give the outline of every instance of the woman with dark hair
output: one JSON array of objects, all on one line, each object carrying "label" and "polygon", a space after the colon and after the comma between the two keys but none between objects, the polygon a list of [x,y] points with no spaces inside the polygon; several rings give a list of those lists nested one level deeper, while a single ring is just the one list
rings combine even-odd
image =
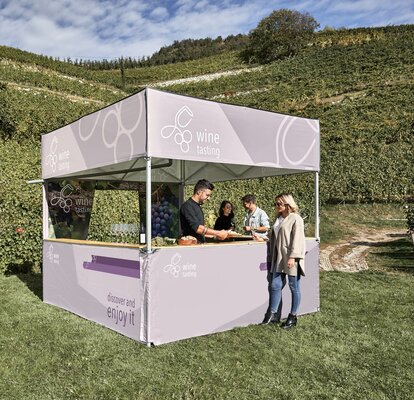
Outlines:
[{"label": "woman with dark hair", "polygon": [[224,200],[221,204],[219,211],[219,216],[216,220],[214,227],[215,230],[234,230],[235,226],[234,222],[233,221],[234,215],[233,206],[231,202],[226,200]]}]

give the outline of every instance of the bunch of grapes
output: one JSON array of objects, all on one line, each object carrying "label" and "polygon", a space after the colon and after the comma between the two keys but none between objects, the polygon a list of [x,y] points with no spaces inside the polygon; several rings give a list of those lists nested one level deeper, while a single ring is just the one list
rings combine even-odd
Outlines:
[{"label": "bunch of grapes", "polygon": [[159,203],[153,205],[151,210],[152,216],[152,237],[160,236],[161,237],[176,236],[172,229],[174,220],[177,215],[177,208],[172,202],[167,200],[166,198],[162,197]]}]

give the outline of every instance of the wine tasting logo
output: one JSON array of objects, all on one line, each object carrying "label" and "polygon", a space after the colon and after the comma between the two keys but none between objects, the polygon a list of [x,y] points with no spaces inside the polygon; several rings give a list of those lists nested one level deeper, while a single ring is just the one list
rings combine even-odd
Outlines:
[{"label": "wine tasting logo", "polygon": [[54,136],[51,142],[49,150],[49,154],[46,157],[46,158],[45,162],[47,166],[51,166],[50,167],[54,173],[56,171],[57,161],[57,156],[56,152],[58,143],[58,139]]},{"label": "wine tasting logo", "polygon": [[68,184],[63,187],[58,195],[54,194],[51,200],[51,205],[53,206],[58,205],[65,213],[69,213],[72,205],[73,204],[72,200],[68,197],[73,193],[74,189],[73,185]]},{"label": "wine tasting logo", "polygon": [[[221,137],[219,132],[204,125],[200,127],[194,127],[193,132],[189,130],[189,124],[193,121],[194,115],[193,111],[186,105],[185,105],[176,112],[174,120],[174,125],[166,125],[161,128],[161,137],[165,139],[173,138],[175,143],[178,145],[183,153],[188,153],[190,150],[190,145],[194,140],[195,144],[194,149],[197,155],[204,157],[218,159],[220,158],[221,150]],[[205,125],[212,121],[204,122]]]},{"label": "wine tasting logo", "polygon": [[175,116],[174,125],[168,125],[164,126],[161,130],[161,135],[165,140],[173,136],[176,144],[180,146],[182,152],[187,153],[190,149],[189,145],[192,140],[192,133],[188,129],[184,129],[190,124],[194,115],[190,108],[188,106],[184,106],[179,109]]},{"label": "wine tasting logo", "polygon": [[53,260],[53,244],[50,244],[50,245],[46,254],[46,258],[48,258],[51,263]]},{"label": "wine tasting logo", "polygon": [[171,263],[165,266],[164,265],[163,271],[168,273],[168,272],[172,274],[175,278],[178,278],[180,273],[181,267],[180,269],[179,263],[181,259],[181,255],[177,253],[173,255],[171,259]]},{"label": "wine tasting logo", "polygon": [[50,244],[46,253],[45,256],[49,261],[50,263],[59,264],[59,254],[55,253],[54,250],[53,244]]},{"label": "wine tasting logo", "polygon": [[50,142],[49,152],[45,158],[45,165],[50,167],[52,172],[69,170],[70,166],[70,149],[60,149],[58,152],[58,146],[59,140],[55,135]]},{"label": "wine tasting logo", "polygon": [[164,266],[163,271],[167,273],[171,273],[175,279],[180,277],[184,278],[197,278],[197,264],[187,263],[181,264],[181,255],[178,253],[176,253],[172,256],[170,264]]}]

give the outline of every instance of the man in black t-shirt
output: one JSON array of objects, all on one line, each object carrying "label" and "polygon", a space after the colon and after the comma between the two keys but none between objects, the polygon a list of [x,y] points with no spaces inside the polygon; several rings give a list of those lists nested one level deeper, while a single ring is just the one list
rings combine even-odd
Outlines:
[{"label": "man in black t-shirt", "polygon": [[219,231],[209,228],[204,225],[204,215],[201,206],[211,195],[214,185],[207,180],[203,179],[197,182],[194,188],[194,192],[193,196],[183,203],[180,209],[180,219],[182,232],[182,236],[191,236],[196,237],[198,242],[205,243],[205,235],[215,237],[220,240],[226,239],[228,235],[228,232],[224,230]]}]

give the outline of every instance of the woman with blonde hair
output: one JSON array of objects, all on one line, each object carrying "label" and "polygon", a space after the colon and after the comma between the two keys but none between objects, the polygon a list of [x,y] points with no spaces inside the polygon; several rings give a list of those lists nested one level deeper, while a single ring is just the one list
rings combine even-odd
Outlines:
[{"label": "woman with blonde hair", "polygon": [[305,238],[303,218],[298,214],[298,207],[291,194],[282,193],[275,197],[275,206],[277,211],[276,220],[270,232],[269,244],[270,268],[269,284],[270,304],[264,319],[263,324],[275,323],[280,321],[280,307],[282,296],[282,290],[286,284],[286,277],[288,278],[288,282],[292,297],[291,309],[288,318],[281,326],[285,329],[289,329],[297,324],[297,312],[300,304],[301,296],[299,283],[301,275],[304,275]]}]

